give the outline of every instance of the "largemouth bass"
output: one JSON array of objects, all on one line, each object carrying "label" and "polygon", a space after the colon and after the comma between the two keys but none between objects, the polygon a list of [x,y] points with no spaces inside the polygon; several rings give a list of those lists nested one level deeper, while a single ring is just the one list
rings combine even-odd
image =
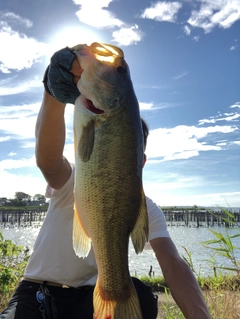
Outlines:
[{"label": "largemouth bass", "polygon": [[74,135],[76,170],[74,195],[75,199],[73,234],[73,245],[76,253],[80,258],[88,255],[92,243],[98,268],[98,277],[94,292],[93,302],[94,308],[94,319],[142,319],[140,304],[130,276],[128,265],[128,247],[130,234],[134,246],[137,253],[141,252],[148,237],[148,218],[144,193],[142,185],[143,149],[143,136],[138,102],[133,87],[128,66],[124,59],[123,51],[116,46],[94,43],[89,46],[78,46],[74,48],[83,72],[77,86],[81,94],[75,102],[74,119]]}]

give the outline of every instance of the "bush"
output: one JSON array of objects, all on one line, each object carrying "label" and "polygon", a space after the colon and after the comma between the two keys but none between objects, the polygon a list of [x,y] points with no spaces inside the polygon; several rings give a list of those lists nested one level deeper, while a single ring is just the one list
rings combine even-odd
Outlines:
[{"label": "bush", "polygon": [[0,309],[3,309],[6,305],[11,295],[15,289],[18,283],[23,276],[24,270],[26,266],[29,257],[26,250],[24,250],[24,247],[15,245],[11,240],[5,240],[0,230]]}]

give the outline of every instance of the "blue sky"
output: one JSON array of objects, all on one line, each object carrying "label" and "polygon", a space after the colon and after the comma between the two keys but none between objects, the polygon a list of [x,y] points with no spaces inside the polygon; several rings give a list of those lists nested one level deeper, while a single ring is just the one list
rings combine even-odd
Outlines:
[{"label": "blue sky", "polygon": [[[192,0],[170,1],[120,0],[50,0],[33,1],[29,0],[9,0],[0,2],[0,182],[0,197],[13,198],[16,191],[22,191],[32,195],[45,192],[45,182],[35,163],[34,148],[34,128],[43,93],[42,76],[52,54],[62,47],[97,41],[115,44],[124,50],[126,59],[130,67],[132,81],[140,104],[141,114],[150,127],[150,134],[146,153],[148,158],[143,174],[145,193],[161,206],[172,205],[225,206],[240,207],[240,31],[240,0]],[[73,106],[67,104],[66,113],[67,136],[66,140],[65,155],[73,162],[73,133],[72,128]]]}]

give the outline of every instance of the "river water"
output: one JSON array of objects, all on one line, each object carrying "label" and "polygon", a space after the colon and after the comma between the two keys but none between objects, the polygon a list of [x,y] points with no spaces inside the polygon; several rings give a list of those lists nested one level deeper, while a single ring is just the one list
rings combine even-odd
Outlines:
[{"label": "river water", "polygon": [[[201,242],[215,238],[211,231],[211,230],[225,234],[226,230],[229,235],[240,234],[240,228],[234,229],[233,228],[227,229],[222,227],[204,228],[205,227],[197,228],[190,228],[182,226],[177,227],[171,225],[168,229],[172,239],[174,242],[180,254],[187,257],[184,247],[191,253],[195,271],[203,276],[213,275],[212,265],[207,260],[211,259],[213,251],[204,247]],[[137,256],[131,243],[129,244],[129,268],[131,274],[140,276],[147,275],[151,265],[155,276],[158,276],[162,274],[160,268],[153,252],[151,249],[146,249],[140,254]],[[1,229],[5,239],[9,239],[18,245],[21,245],[29,248],[31,252],[34,243],[40,229],[39,225],[34,227],[5,227]],[[219,264],[226,266],[230,265],[227,259],[214,255]],[[240,249],[240,237],[231,240]],[[236,250],[235,255],[240,263],[240,250]]]}]

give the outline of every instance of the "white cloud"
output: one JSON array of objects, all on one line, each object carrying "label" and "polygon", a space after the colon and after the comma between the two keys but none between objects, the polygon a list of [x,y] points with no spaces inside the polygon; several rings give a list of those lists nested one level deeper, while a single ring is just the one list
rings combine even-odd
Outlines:
[{"label": "white cloud", "polygon": [[74,144],[72,143],[68,143],[70,144],[65,144],[63,155],[67,158],[69,162],[74,163],[75,163],[74,147]]},{"label": "white cloud", "polygon": [[97,28],[112,27],[119,27],[123,25],[124,23],[120,20],[116,18],[115,17],[113,13],[105,9],[109,6],[108,5],[113,1],[111,0],[97,0],[99,1],[91,0],[73,0],[74,4],[82,6],[80,10],[76,12],[76,14],[80,21],[85,24],[90,25]]},{"label": "white cloud", "polygon": [[[210,191],[208,191],[204,194],[198,194],[190,195],[189,189],[194,186],[200,189],[202,185],[206,185],[206,181],[198,176],[193,176],[190,178],[186,178],[184,179],[180,178],[174,182],[167,181],[163,182],[156,181],[154,182],[147,180],[143,183],[145,192],[151,199],[161,206],[194,206],[192,205],[211,207],[240,207],[240,192],[227,192],[213,193]],[[185,192],[183,193],[183,189]]]},{"label": "white cloud", "polygon": [[26,142],[22,145],[20,146],[23,148],[35,148],[35,142],[28,142],[30,143]]},{"label": "white cloud", "polygon": [[35,88],[42,87],[43,89],[42,79],[36,77],[31,80],[25,81],[24,80],[14,85],[13,79],[15,79],[18,77],[17,76],[9,78],[10,81],[0,81],[0,95],[3,96],[14,95],[25,92],[29,91],[33,88]]},{"label": "white cloud", "polygon": [[163,109],[175,107],[179,106],[179,104],[167,103],[161,103],[145,102],[139,102],[140,111],[149,111]]},{"label": "white cloud", "polygon": [[35,138],[35,126],[37,114],[40,107],[40,103],[33,104],[25,105],[5,106],[1,106],[0,111],[0,123],[1,131],[4,131],[6,135],[11,135],[9,134],[15,135],[14,138],[21,139],[26,138],[30,139],[31,138]]},{"label": "white cloud", "polygon": [[152,110],[154,106],[153,102],[148,103],[144,102],[139,102],[139,106],[141,111],[148,110]]},{"label": "white cloud", "polygon": [[14,152],[11,152],[7,155],[10,156],[14,156],[18,153]]},{"label": "white cloud", "polygon": [[24,158],[20,159],[5,159],[1,161],[0,162],[0,171],[14,169],[28,167],[35,167],[36,165],[35,156],[34,156],[29,159]]},{"label": "white cloud", "polygon": [[184,72],[179,75],[173,77],[175,78],[173,79],[177,80],[187,75],[188,73],[189,72]]},{"label": "white cloud", "polygon": [[186,34],[186,35],[190,35],[191,33],[191,28],[190,30],[189,26],[185,25],[183,28],[183,29]]},{"label": "white cloud", "polygon": [[[227,113],[221,114],[220,112],[217,116],[211,117],[209,118],[211,119],[203,119],[199,120],[199,125],[202,125],[206,123],[215,123],[219,121],[228,121],[226,122],[234,121],[238,121],[238,120],[240,117],[240,113],[234,112],[236,113]],[[240,108],[240,102],[236,102],[234,105],[230,106],[230,108]]]},{"label": "white cloud", "polygon": [[240,205],[240,192],[221,192],[219,193],[211,193],[202,195],[188,196],[188,199],[192,199],[192,201],[196,201],[199,203],[203,202],[203,205],[213,207],[228,207],[229,205],[229,208],[234,207],[239,207]]},{"label": "white cloud", "polygon": [[0,16],[1,20],[6,20],[8,24],[14,24],[21,25],[27,28],[33,27],[32,26],[33,24],[31,20],[24,18],[12,12],[0,12]]},{"label": "white cloud", "polygon": [[220,142],[215,145],[219,146],[226,146],[227,144],[227,142]]},{"label": "white cloud", "polygon": [[234,114],[236,115],[228,116],[223,118],[219,118],[205,119],[199,120],[199,125],[202,125],[206,123],[216,123],[218,121],[233,121],[238,119],[239,117],[240,119],[240,114]]},{"label": "white cloud", "polygon": [[[240,192],[221,192],[217,193],[212,191],[213,187],[218,186],[220,181],[208,176],[197,172],[194,175],[184,176],[185,169],[182,166],[182,173],[174,172],[175,164],[169,165],[167,169],[161,168],[161,166],[156,166],[152,170],[148,160],[146,166],[143,170],[143,182],[145,193],[152,198],[155,202],[161,206],[191,206],[195,205],[202,206],[214,207],[218,205],[223,207],[229,205],[232,207],[240,207]],[[222,186],[227,189],[228,184],[221,181]],[[187,167],[189,162],[185,162]],[[160,172],[156,174],[156,170]]]},{"label": "white cloud", "polygon": [[231,27],[236,21],[240,19],[240,9],[239,0],[214,0],[216,1],[208,0],[198,0],[201,4],[199,10],[195,10],[191,12],[191,15],[187,22],[193,27],[196,27],[204,29],[205,33],[211,32],[213,28],[217,27],[217,26],[225,29]]},{"label": "white cloud", "polygon": [[233,144],[240,145],[240,141],[234,141]]},{"label": "white cloud", "polygon": [[240,102],[236,102],[236,103],[230,106],[230,108],[240,108]]},{"label": "white cloud", "polygon": [[[150,175],[154,174],[150,172],[147,172],[145,177],[144,175],[145,183],[146,186],[146,183],[151,183],[151,186],[158,184],[158,189],[162,191],[163,190],[169,190],[181,188],[188,188],[197,187],[203,183],[204,181],[204,177],[196,175],[188,176],[188,177],[181,175],[177,173],[172,173],[166,172],[160,175],[155,174],[155,178]],[[143,173],[144,174],[145,173],[144,168]],[[147,163],[148,165],[148,160]]]},{"label": "white cloud", "polygon": [[220,151],[222,148],[218,145],[207,144],[205,141],[199,141],[211,134],[217,133],[221,133],[225,134],[233,132],[238,129],[237,127],[227,126],[210,126],[205,128],[201,128],[192,126],[181,125],[175,127],[171,129],[162,128],[151,130],[148,140],[146,152],[149,159],[161,157],[160,161],[164,161],[180,159],[186,159],[194,156],[198,156],[200,151],[208,151],[212,150],[216,151]]},{"label": "white cloud", "polygon": [[194,41],[198,42],[200,38],[200,36],[194,36],[193,39]]},{"label": "white cloud", "polygon": [[112,33],[113,40],[112,41],[117,43],[117,45],[124,45],[126,46],[141,41],[144,35],[144,33],[140,30],[139,30],[137,25],[131,26],[127,26],[124,22],[120,20],[115,17],[114,13],[108,10],[107,9],[112,0],[101,0],[97,1],[93,0],[72,0],[76,5],[80,5],[80,10],[76,12],[77,16],[82,23],[89,25],[96,28],[116,28],[116,27],[120,28]]},{"label": "white cloud", "polygon": [[93,5],[96,5],[96,7],[104,8],[109,6],[108,5],[114,0],[98,0],[95,4],[95,1],[93,0],[74,0],[72,1],[76,4],[78,4],[82,7],[92,6],[93,8]]},{"label": "white cloud", "polygon": [[112,34],[114,43],[115,42],[117,42],[118,45],[130,45],[134,43],[139,42],[141,41],[144,35],[142,31],[140,30],[138,30],[138,26],[134,25],[136,26],[130,27],[125,27],[118,29],[120,30],[114,31]]},{"label": "white cloud", "polygon": [[[24,173],[24,169],[35,168],[39,172],[38,167],[37,169],[36,164],[35,155],[30,158],[12,159],[5,159],[0,162],[0,180],[5,182],[0,184],[0,197],[13,198],[16,191],[21,191],[31,195],[32,196],[37,193],[45,194],[46,183],[42,177],[38,177],[36,173],[33,175]],[[15,169],[21,169],[21,173],[15,173]],[[12,152],[13,155],[17,153]]]},{"label": "white cloud", "polygon": [[3,136],[5,137],[0,137],[0,142],[4,142],[10,140],[10,136]]},{"label": "white cloud", "polygon": [[182,5],[180,2],[168,2],[162,1],[164,2],[157,2],[151,5],[151,7],[145,9],[141,16],[141,18],[151,19],[154,20],[159,21],[176,22],[177,14]]},{"label": "white cloud", "polygon": [[17,175],[11,172],[3,171],[0,170],[0,180],[5,182],[0,184],[0,197],[14,198],[14,196],[15,192],[20,191],[21,191],[30,195],[33,196],[38,193],[43,194],[45,194],[46,184],[46,182],[43,177],[34,175],[27,175],[23,173],[22,175]]},{"label": "white cloud", "polygon": [[39,42],[33,38],[28,38],[25,34],[14,31],[6,22],[2,21],[0,23],[0,41],[1,45],[0,56],[0,70],[4,73],[9,73],[13,70],[21,70],[25,68],[30,68],[33,64],[37,62],[45,55],[46,49],[46,44]]}]

